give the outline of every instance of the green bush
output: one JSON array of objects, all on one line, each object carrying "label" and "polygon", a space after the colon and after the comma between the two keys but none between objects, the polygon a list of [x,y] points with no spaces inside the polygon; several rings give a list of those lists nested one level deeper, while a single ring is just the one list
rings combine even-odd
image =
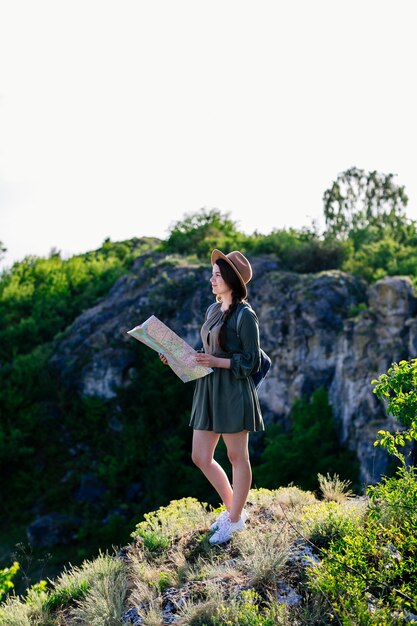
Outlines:
[{"label": "green bush", "polygon": [[349,245],[331,238],[322,237],[313,229],[306,228],[299,230],[291,229],[276,229],[267,235],[259,235],[255,234],[249,238],[246,244],[249,252],[254,255],[266,254],[275,256],[280,263],[281,269],[295,272],[308,273],[340,268],[348,255]]},{"label": "green bush", "polygon": [[0,601],[14,586],[13,579],[16,575],[20,568],[19,562],[14,562],[12,566],[4,569],[0,569]]},{"label": "green bush", "polygon": [[229,214],[222,215],[221,211],[214,209],[204,209],[187,215],[181,220],[175,223],[171,229],[168,239],[162,243],[160,249],[165,252],[186,255],[195,255],[199,258],[208,260],[211,252],[215,247],[227,251],[235,249],[244,249],[246,236],[237,229],[236,225],[230,218]]},{"label": "green bush", "polygon": [[361,625],[374,624],[394,625],[404,623],[404,617],[411,613],[416,614],[417,610],[417,484],[415,470],[402,467],[395,478],[384,479],[381,483],[368,490],[371,500],[368,512],[363,525],[353,525],[345,527],[337,539],[332,541],[319,567],[309,569],[309,579],[313,588],[327,595],[343,624],[357,623]]},{"label": "green bush", "polygon": [[336,614],[340,623],[345,624],[397,626],[406,622],[417,624],[417,468],[412,465],[407,466],[405,456],[399,449],[406,444],[417,440],[416,417],[417,395],[417,359],[393,364],[386,374],[373,381],[375,394],[387,403],[388,412],[395,416],[404,429],[396,433],[381,431],[375,444],[384,447],[397,458],[399,465],[395,476],[383,478],[379,483],[368,488],[369,505],[362,524],[344,528],[337,540],[331,541],[319,567],[309,568],[308,575],[312,589],[324,594],[332,604],[332,612]]},{"label": "green bush", "polygon": [[188,497],[175,501],[171,501],[169,505],[161,507],[157,510],[144,515],[144,520],[137,524],[135,531],[132,533],[132,537],[141,539],[145,548],[150,552],[157,552],[166,550],[176,538],[180,536],[184,531],[191,531],[204,525],[206,520],[207,510],[207,505],[193,498]]},{"label": "green bush", "polygon": [[404,462],[404,456],[399,450],[407,444],[417,441],[417,358],[409,361],[402,360],[398,363],[393,363],[386,374],[382,374],[379,378],[372,381],[375,386],[373,390],[377,397],[386,403],[388,412],[396,418],[404,428],[394,434],[387,431],[379,431],[377,440],[374,444],[385,447],[389,452]]},{"label": "green bush", "polygon": [[240,596],[223,603],[218,608],[217,615],[215,615],[208,626],[275,626],[279,624],[285,625],[286,621],[287,610],[285,606],[274,602],[269,603],[264,603],[260,595],[253,590],[249,589],[242,592]]}]

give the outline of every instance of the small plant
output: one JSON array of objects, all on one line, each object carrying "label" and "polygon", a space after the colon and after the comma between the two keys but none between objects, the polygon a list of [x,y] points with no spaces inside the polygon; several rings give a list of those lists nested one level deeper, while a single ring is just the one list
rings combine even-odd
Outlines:
[{"label": "small plant", "polygon": [[73,625],[82,626],[119,626],[121,621],[121,617],[123,613],[125,600],[127,594],[128,588],[126,573],[123,562],[114,560],[112,566],[109,570],[106,576],[96,578],[92,583],[89,589],[84,597],[76,602],[76,606],[70,610]]},{"label": "small plant", "polygon": [[357,317],[361,313],[364,311],[368,310],[368,306],[365,302],[361,302],[359,303],[351,306],[348,312],[348,318],[352,318]]},{"label": "small plant", "polygon": [[321,492],[325,501],[334,501],[340,503],[345,501],[354,495],[350,489],[351,481],[347,480],[341,480],[337,474],[331,476],[328,472],[326,476],[319,473],[318,476],[318,480]]},{"label": "small plant", "polygon": [[185,530],[193,530],[205,525],[207,514],[207,505],[193,498],[183,498],[183,499],[172,501],[167,507],[161,507],[156,511],[151,512],[144,515],[144,520],[137,525],[132,537],[141,539],[145,548],[151,553],[160,552],[164,552],[179,535]]},{"label": "small plant", "polygon": [[277,582],[281,579],[293,540],[291,535],[285,522],[276,522],[271,531],[260,533],[255,530],[246,532],[234,539],[235,544],[240,553],[239,568],[247,577],[250,585],[258,589],[264,588],[272,591],[276,588]]},{"label": "small plant", "polygon": [[11,567],[0,570],[0,602],[4,596],[14,587],[13,579],[16,575],[20,568],[19,562],[15,561]]},{"label": "small plant", "polygon": [[344,539],[345,535],[354,528],[360,525],[361,512],[359,508],[348,507],[334,502],[321,502],[316,504],[305,507],[304,514],[301,524],[303,534],[319,549],[327,549],[332,543],[336,543]]},{"label": "small plant", "polygon": [[274,602],[269,604],[263,602],[261,596],[252,589],[242,591],[240,596],[234,598],[230,601],[222,603],[218,609],[217,613],[211,621],[210,626],[275,626],[278,624],[285,624],[284,620],[287,612],[285,605],[280,605]]}]

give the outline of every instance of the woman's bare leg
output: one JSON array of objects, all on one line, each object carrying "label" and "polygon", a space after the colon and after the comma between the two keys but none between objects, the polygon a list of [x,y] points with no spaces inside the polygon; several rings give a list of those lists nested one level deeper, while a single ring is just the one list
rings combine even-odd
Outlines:
[{"label": "woman's bare leg", "polygon": [[231,510],[233,499],[233,491],[228,478],[225,472],[219,464],[214,459],[214,454],[220,435],[211,431],[193,430],[192,456],[192,460],[201,470],[217,492],[228,510]]},{"label": "woman's bare leg", "polygon": [[229,510],[230,514],[230,519],[233,523],[239,520],[248,496],[252,481],[252,472],[249,458],[248,445],[248,440],[249,434],[247,430],[242,432],[222,435],[227,448],[227,453],[233,469],[233,497],[231,506]]}]

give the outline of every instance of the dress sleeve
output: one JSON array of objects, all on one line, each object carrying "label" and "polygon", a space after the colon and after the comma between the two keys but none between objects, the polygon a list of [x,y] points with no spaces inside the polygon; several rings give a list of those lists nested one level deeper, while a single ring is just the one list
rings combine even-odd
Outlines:
[{"label": "dress sleeve", "polygon": [[230,368],[235,377],[239,379],[249,377],[253,371],[258,371],[260,364],[260,352],[259,329],[258,321],[255,314],[249,311],[243,313],[240,324],[239,331],[239,335],[242,347],[242,351],[233,353],[231,359]]}]

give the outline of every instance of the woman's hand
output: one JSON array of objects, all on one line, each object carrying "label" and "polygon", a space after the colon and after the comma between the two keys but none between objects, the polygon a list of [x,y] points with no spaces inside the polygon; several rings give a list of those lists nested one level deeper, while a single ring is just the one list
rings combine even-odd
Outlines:
[{"label": "woman's hand", "polygon": [[160,360],[164,365],[168,365],[168,361],[166,357],[161,353],[159,353],[159,358]]},{"label": "woman's hand", "polygon": [[205,353],[197,353],[195,356],[195,360],[196,364],[201,365],[205,367],[219,367],[219,357],[216,357],[213,355]]}]

